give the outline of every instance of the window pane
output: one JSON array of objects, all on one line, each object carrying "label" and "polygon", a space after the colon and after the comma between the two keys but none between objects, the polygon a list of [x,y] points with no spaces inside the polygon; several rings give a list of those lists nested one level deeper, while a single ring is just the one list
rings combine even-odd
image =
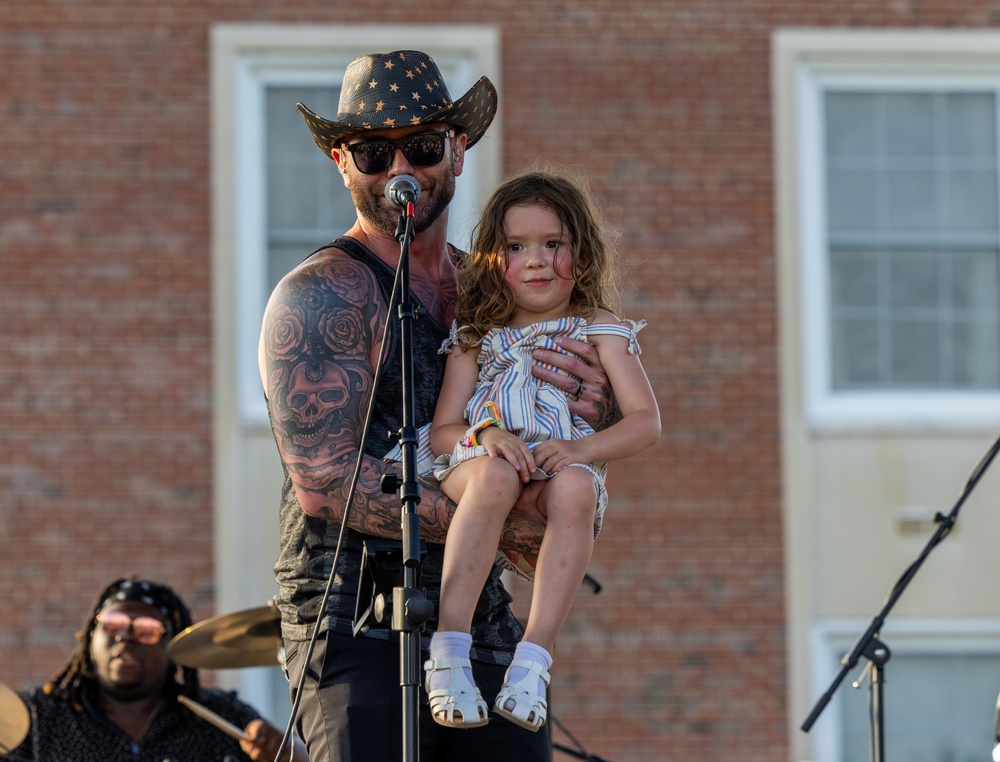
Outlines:
[{"label": "window pane", "polygon": [[333,161],[318,150],[304,121],[295,108],[299,101],[315,112],[323,115],[336,114],[340,89],[329,87],[289,87],[271,85],[266,90],[267,131],[266,136],[268,193],[267,191],[270,290],[292,266],[303,259],[312,251],[350,228],[356,216],[349,194]]},{"label": "window pane", "polygon": [[839,251],[832,253],[832,303],[835,312],[840,312],[842,307],[866,307],[873,310],[878,302],[877,286],[878,278],[876,258],[872,252]]},{"label": "window pane", "polygon": [[874,231],[879,228],[879,216],[877,184],[879,175],[873,167],[839,166],[830,166],[828,181],[828,216],[832,233],[849,233],[855,230]]},{"label": "window pane", "polygon": [[991,164],[996,162],[996,117],[993,96],[980,93],[952,93],[947,96],[947,117],[951,152],[956,156],[973,158]]},{"label": "window pane", "polygon": [[888,255],[890,263],[890,286],[889,305],[896,310],[905,309],[932,309],[937,306],[938,267],[939,255],[932,252],[895,252]]},{"label": "window pane", "polygon": [[834,384],[835,388],[869,388],[879,386],[880,379],[877,329],[879,324],[874,320],[847,318],[835,322],[833,328],[833,354]]},{"label": "window pane", "polygon": [[827,119],[826,126],[829,158],[848,158],[860,156],[872,157],[876,154],[874,143],[875,130],[874,123],[874,100],[869,93],[846,93],[830,92],[826,98]]},{"label": "window pane", "polygon": [[951,299],[956,308],[963,309],[989,311],[995,315],[1000,307],[997,285],[1000,280],[1000,268],[995,253],[990,251],[964,252],[956,254],[953,258],[954,277],[951,286]]},{"label": "window pane", "polygon": [[1000,331],[995,320],[988,321],[970,321],[966,323],[958,323],[954,326],[952,342],[954,347],[955,385],[972,389],[995,389],[1000,387]]},{"label": "window pane", "polygon": [[994,167],[996,161],[991,159],[992,163],[982,167],[954,166],[945,174],[944,185],[949,201],[949,218],[946,226],[949,231],[956,232],[965,231],[975,233],[994,234],[998,227],[998,217],[997,179]]},{"label": "window pane", "polygon": [[887,230],[896,233],[912,234],[916,232],[933,232],[940,227],[939,215],[941,207],[936,174],[929,168],[917,166],[920,162],[915,162],[910,166],[892,166],[885,172],[884,187],[888,211]]},{"label": "window pane", "polygon": [[829,227],[831,368],[833,389],[1000,389],[1000,307],[998,180],[996,140],[995,95],[991,92],[830,92],[826,94],[827,207]]},{"label": "window pane", "polygon": [[893,385],[902,388],[934,388],[940,386],[939,369],[939,362],[941,355],[939,324],[934,321],[915,319],[900,319],[893,322],[891,327],[890,348],[890,360]]},{"label": "window pane", "polygon": [[874,251],[837,251],[831,253],[832,311],[832,335],[834,388],[877,387],[881,378],[879,356],[879,317],[880,291],[885,289],[887,266],[883,261],[880,275],[879,259]]},{"label": "window pane", "polygon": [[947,388],[1000,389],[1000,320],[997,255],[992,252],[884,251],[840,251],[831,253],[831,315],[833,382],[835,389],[865,388],[936,389]]},{"label": "window pane", "polygon": [[925,93],[913,93],[897,94],[890,93],[875,97],[875,109],[884,114],[882,138],[887,156],[895,158],[927,159],[935,153],[937,145],[934,112],[935,104],[933,95]]}]

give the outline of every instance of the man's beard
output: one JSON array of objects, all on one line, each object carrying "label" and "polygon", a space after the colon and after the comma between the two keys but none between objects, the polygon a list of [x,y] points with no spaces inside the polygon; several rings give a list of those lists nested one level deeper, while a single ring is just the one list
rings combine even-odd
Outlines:
[{"label": "man's beard", "polygon": [[[364,219],[378,231],[389,237],[395,237],[399,214],[397,210],[384,207],[381,202],[383,196],[373,194],[368,187],[358,188],[352,185],[350,189],[353,202]],[[455,189],[455,176],[453,166],[449,163],[442,181],[424,196],[424,203],[414,217],[414,230],[419,233],[431,226],[446,210],[454,195]]]}]

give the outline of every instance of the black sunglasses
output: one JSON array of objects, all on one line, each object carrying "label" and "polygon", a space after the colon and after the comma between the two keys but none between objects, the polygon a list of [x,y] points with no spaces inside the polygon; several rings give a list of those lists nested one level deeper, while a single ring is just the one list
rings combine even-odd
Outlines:
[{"label": "black sunglasses", "polygon": [[444,158],[445,138],[455,136],[453,131],[436,132],[432,131],[407,136],[398,140],[379,139],[343,144],[343,148],[351,153],[358,170],[364,174],[378,174],[387,171],[392,163],[397,149],[402,150],[404,157],[413,167],[428,167],[437,165]]}]

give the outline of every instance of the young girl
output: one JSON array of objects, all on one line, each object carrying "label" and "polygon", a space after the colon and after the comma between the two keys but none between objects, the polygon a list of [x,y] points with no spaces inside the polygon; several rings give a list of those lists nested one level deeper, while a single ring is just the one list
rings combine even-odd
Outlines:
[{"label": "young girl", "polygon": [[[607,501],[604,485],[605,461],[630,457],[655,444],[660,434],[659,408],[640,362],[635,333],[645,325],[620,320],[609,309],[608,289],[613,249],[601,230],[595,206],[580,184],[562,175],[532,171],[505,182],[488,199],[477,226],[472,251],[459,265],[456,319],[447,348],[449,356],[431,431],[431,442],[441,467],[434,472],[444,492],[458,504],[445,546],[437,633],[432,636],[425,678],[433,719],[452,728],[486,725],[488,708],[472,679],[469,630],[475,605],[495,558],[505,520],[527,481],[547,478],[537,502],[548,523],[537,559],[511,557],[524,572],[534,565],[534,590],[524,639],[519,643],[493,709],[522,727],[537,731],[546,721],[550,652],[585,575]],[[598,351],[622,413],[622,420],[599,432],[569,413],[565,393],[531,374],[533,348],[558,349],[556,335],[589,340]]]}]

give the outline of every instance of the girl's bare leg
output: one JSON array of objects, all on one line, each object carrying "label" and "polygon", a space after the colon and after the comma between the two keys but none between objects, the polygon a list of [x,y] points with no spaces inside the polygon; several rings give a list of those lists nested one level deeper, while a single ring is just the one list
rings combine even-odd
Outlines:
[{"label": "girl's bare leg", "polygon": [[488,707],[474,681],[469,656],[472,640],[470,632],[475,607],[494,560],[504,523],[521,490],[521,483],[513,466],[502,458],[479,457],[457,466],[442,483],[442,490],[458,504],[450,525],[445,546],[437,629],[430,640],[430,660],[426,663],[425,683],[433,719],[439,724],[452,727],[476,727],[488,723]]},{"label": "girl's bare leg", "polygon": [[539,499],[539,507],[547,517],[547,525],[536,564],[532,600],[525,635],[517,647],[512,665],[507,670],[504,684],[495,702],[495,709],[512,722],[531,730],[537,730],[546,722],[548,671],[552,662],[551,653],[556,637],[565,623],[590,561],[593,548],[593,521],[596,508],[597,492],[593,475],[583,468],[569,467],[560,471],[546,484]]},{"label": "girl's bare leg", "polygon": [[470,632],[475,607],[495,559],[505,521],[520,492],[522,485],[517,472],[507,461],[500,458],[480,457],[461,464],[448,475],[442,484],[443,491],[459,505],[449,526],[443,562],[438,623],[439,631]]},{"label": "girl's bare leg", "polygon": [[551,651],[556,638],[567,618],[591,560],[593,549],[593,526],[597,497],[597,493],[593,475],[584,468],[569,467],[560,471],[547,483],[540,496],[540,507],[547,516],[547,524],[536,566],[531,605],[524,639]]}]

